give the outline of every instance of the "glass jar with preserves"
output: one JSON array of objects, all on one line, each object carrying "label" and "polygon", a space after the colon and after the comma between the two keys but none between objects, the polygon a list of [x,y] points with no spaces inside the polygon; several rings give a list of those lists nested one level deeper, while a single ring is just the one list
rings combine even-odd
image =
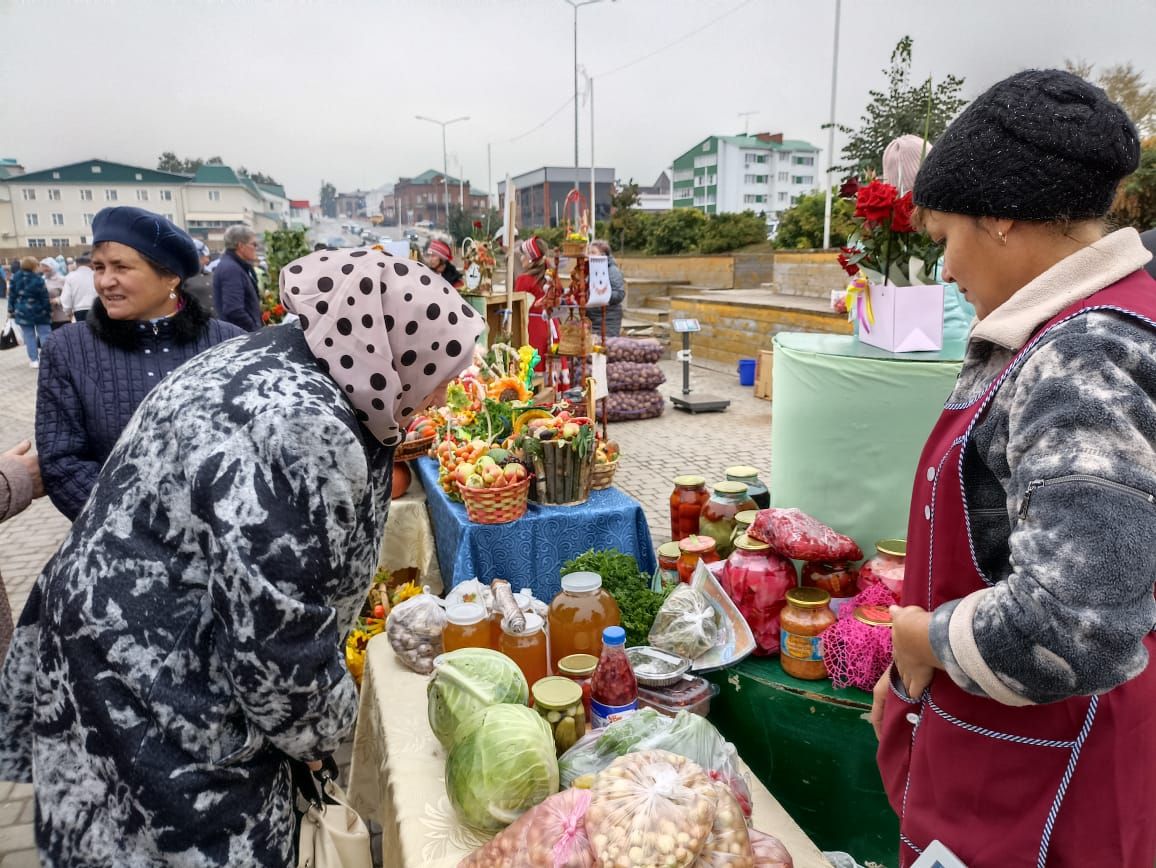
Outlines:
[{"label": "glass jar with preserves", "polygon": [[446,614],[446,625],[443,632],[443,647],[446,652],[468,647],[491,648],[491,630],[484,605],[476,603],[462,603],[448,607]]},{"label": "glass jar with preserves", "polygon": [[858,571],[851,561],[807,561],[802,570],[802,582],[804,587],[816,587],[826,591],[831,597],[830,606],[837,616],[842,605],[854,597],[858,592],[857,583]]},{"label": "glass jar with preserves", "polygon": [[600,654],[603,630],[607,627],[620,624],[620,611],[613,597],[603,589],[601,576],[592,572],[575,572],[563,576],[561,580],[562,589],[551,603],[548,616],[550,659],[552,671],[557,671],[558,662],[564,657],[579,653]]},{"label": "glass jar with preserves", "polygon": [[732,537],[736,524],[735,517],[739,512],[756,509],[754,502],[748,495],[746,485],[738,482],[728,481],[716,484],[707,502],[701,509],[698,531],[700,535],[707,535],[715,540],[719,556],[725,558],[733,550]]},{"label": "glass jar with preserves", "polygon": [[525,677],[528,685],[532,687],[535,683],[548,675],[547,639],[544,621],[539,615],[532,613],[525,613],[525,628],[517,632],[512,626],[509,617],[502,622],[502,635],[499,641],[499,650],[517,664]]},{"label": "glass jar with preserves", "polygon": [[769,655],[780,652],[780,619],[787,592],[796,587],[798,578],[794,562],[774,552],[769,545],[743,534],[736,541],[736,548],[729,557],[723,575],[723,586],[750,627],[756,642],[755,655]]},{"label": "glass jar with preserves", "polygon": [[828,676],[823,656],[822,633],[837,621],[829,606],[830,596],[826,591],[818,588],[805,587],[789,590],[786,595],[786,605],[781,614],[781,666],[786,673],[802,680],[821,680]]},{"label": "glass jar with preserves", "polygon": [[638,686],[636,678],[625,652],[625,631],[619,626],[605,628],[602,637],[603,647],[592,681],[592,727],[597,728],[604,727],[637,711]]},{"label": "glass jar with preserves", "polygon": [[756,505],[757,509],[770,509],[770,497],[769,490],[759,477],[757,468],[746,466],[733,466],[725,470],[727,480],[743,483],[747,486],[748,494]]},{"label": "glass jar with preserves", "polygon": [[531,688],[534,709],[545,719],[551,730],[556,748],[556,752],[559,757],[585,735],[586,715],[580,687],[568,678],[553,676],[538,680]]},{"label": "glass jar with preserves", "polygon": [[576,683],[581,689],[587,720],[591,720],[591,684],[594,671],[598,663],[598,657],[590,654],[574,654],[563,658],[559,662],[557,668],[558,673]]},{"label": "glass jar with preserves", "polygon": [[707,536],[691,535],[679,541],[680,555],[677,567],[679,581],[689,584],[699,562],[712,563],[720,560],[714,538]]},{"label": "glass jar with preserves", "polygon": [[883,584],[893,595],[898,603],[902,597],[906,551],[906,541],[902,539],[887,539],[876,542],[876,556],[863,563],[859,569],[857,587],[861,591],[872,585]]},{"label": "glass jar with preserves", "polygon": [[735,519],[735,528],[732,537],[732,545],[736,542],[739,537],[745,535],[750,527],[756,519],[758,514],[758,510],[745,510],[736,514]]},{"label": "glass jar with preserves", "polygon": [[658,549],[658,564],[664,587],[679,583],[680,579],[678,572],[678,563],[681,553],[678,541],[673,541],[661,545]]},{"label": "glass jar with preserves", "polygon": [[671,529],[671,540],[676,542],[699,531],[699,518],[703,507],[709,499],[710,495],[706,488],[705,477],[691,475],[685,475],[674,478],[675,487],[670,497]]}]

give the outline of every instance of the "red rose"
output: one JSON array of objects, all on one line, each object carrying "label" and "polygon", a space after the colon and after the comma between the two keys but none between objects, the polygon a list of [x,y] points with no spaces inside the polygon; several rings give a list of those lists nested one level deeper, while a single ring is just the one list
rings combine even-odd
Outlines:
[{"label": "red rose", "polygon": [[898,199],[895,203],[891,226],[892,231],[900,233],[910,233],[916,231],[911,219],[914,206],[912,193],[908,192]]},{"label": "red rose", "polygon": [[837,258],[839,264],[849,276],[854,277],[859,271],[859,266],[850,261],[850,257],[854,256],[860,252],[855,247],[842,247],[840,253]]},{"label": "red rose", "polygon": [[482,229],[482,225],[481,221],[474,221],[473,224],[473,228],[476,230],[480,230]]},{"label": "red rose", "polygon": [[854,199],[859,191],[860,187],[858,179],[853,176],[845,180],[839,189],[839,197],[845,199]]},{"label": "red rose", "polygon": [[866,186],[859,188],[856,207],[855,216],[863,218],[869,222],[882,223],[890,221],[897,197],[897,189],[889,184],[876,180]]}]

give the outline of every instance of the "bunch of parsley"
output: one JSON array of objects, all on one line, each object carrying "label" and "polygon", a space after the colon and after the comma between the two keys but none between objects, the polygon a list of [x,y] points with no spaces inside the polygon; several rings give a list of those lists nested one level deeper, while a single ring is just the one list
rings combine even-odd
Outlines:
[{"label": "bunch of parsley", "polygon": [[621,624],[626,633],[626,643],[627,647],[648,644],[648,633],[661,606],[669,592],[655,592],[650,589],[651,577],[641,572],[634,557],[612,549],[599,551],[591,550],[579,556],[562,567],[562,574],[580,571],[595,572],[602,577],[603,587],[615,600],[620,610]]}]

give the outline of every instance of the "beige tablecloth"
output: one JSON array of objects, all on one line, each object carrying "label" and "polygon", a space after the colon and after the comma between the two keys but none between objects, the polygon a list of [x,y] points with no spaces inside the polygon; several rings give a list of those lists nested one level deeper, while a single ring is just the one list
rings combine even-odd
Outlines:
[{"label": "beige tablecloth", "polygon": [[412,484],[404,496],[392,502],[385,527],[379,561],[379,567],[395,572],[410,568],[417,569],[420,584],[429,586],[432,593],[440,595],[444,587],[437,559],[436,547],[428,511],[425,492],[418,477],[414,474]]},{"label": "beige tablecloth", "polygon": [[[369,643],[353,752],[349,794],[354,807],[364,816],[378,819],[383,828],[382,848],[385,868],[452,868],[468,853],[485,843],[488,838],[463,828],[457,820],[444,788],[444,752],[428,726],[426,690],[427,679],[404,668],[393,653],[384,634]],[[820,852],[760,782],[750,775],[753,793],[753,827],[778,837],[792,855],[796,868],[830,868]]]}]

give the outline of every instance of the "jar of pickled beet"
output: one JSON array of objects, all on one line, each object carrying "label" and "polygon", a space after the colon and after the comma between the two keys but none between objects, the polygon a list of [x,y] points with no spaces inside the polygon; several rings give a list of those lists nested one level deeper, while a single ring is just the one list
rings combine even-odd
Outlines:
[{"label": "jar of pickled beet", "polygon": [[786,594],[786,605],[780,616],[780,633],[781,663],[783,670],[794,677],[805,680],[821,680],[828,676],[823,654],[822,634],[837,620],[829,605],[830,595],[820,588],[804,587],[790,590]]},{"label": "jar of pickled beet", "polygon": [[678,543],[680,550],[680,555],[677,568],[678,575],[681,582],[690,583],[699,562],[712,563],[720,560],[715,539],[709,536],[692,535],[683,539]]},{"label": "jar of pickled beet", "polygon": [[906,551],[906,541],[901,539],[886,539],[876,542],[876,555],[862,564],[859,569],[857,583],[858,590],[861,591],[872,585],[882,584],[889,590],[898,602],[902,596]]},{"label": "jar of pickled beet", "polygon": [[710,495],[706,488],[705,477],[691,475],[685,475],[674,478],[675,487],[670,497],[671,529],[671,540],[676,542],[699,531],[699,518],[702,508],[709,499]]},{"label": "jar of pickled beet", "polygon": [[719,556],[724,558],[729,555],[733,547],[732,538],[736,525],[735,517],[740,512],[757,509],[755,503],[748,495],[747,486],[742,483],[730,481],[724,481],[716,484],[700,515],[698,530],[699,534],[710,536],[715,540]]},{"label": "jar of pickled beet", "polygon": [[780,652],[780,619],[787,592],[797,586],[797,572],[793,562],[773,551],[768,544],[744,535],[738,538],[735,550],[728,558],[723,574],[723,586],[750,627],[756,643],[755,655],[770,655]]}]

